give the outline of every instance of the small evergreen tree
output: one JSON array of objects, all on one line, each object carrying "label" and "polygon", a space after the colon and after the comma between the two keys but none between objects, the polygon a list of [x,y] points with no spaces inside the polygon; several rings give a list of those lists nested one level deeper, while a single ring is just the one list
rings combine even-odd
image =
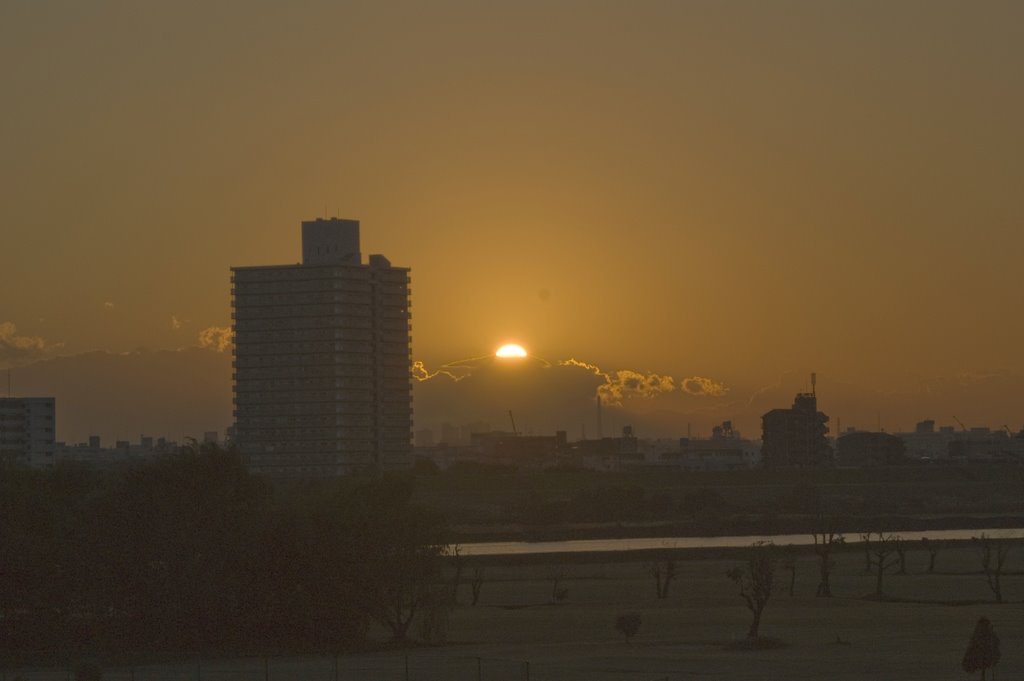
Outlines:
[{"label": "small evergreen tree", "polygon": [[978,621],[962,661],[962,668],[969,674],[980,670],[982,681],[986,680],[986,671],[996,665],[1000,658],[1000,641],[994,630],[990,621],[983,616]]},{"label": "small evergreen tree", "polygon": [[636,612],[630,612],[618,615],[615,624],[615,629],[623,635],[628,645],[631,644],[631,639],[637,634],[642,622],[640,614]]}]

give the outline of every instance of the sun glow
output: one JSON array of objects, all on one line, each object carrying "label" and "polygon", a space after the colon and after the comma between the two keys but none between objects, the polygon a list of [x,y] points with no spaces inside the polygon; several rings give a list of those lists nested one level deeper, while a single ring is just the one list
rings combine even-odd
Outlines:
[{"label": "sun glow", "polygon": [[506,344],[498,349],[495,354],[497,358],[523,358],[528,356],[527,351],[521,346],[517,344]]}]

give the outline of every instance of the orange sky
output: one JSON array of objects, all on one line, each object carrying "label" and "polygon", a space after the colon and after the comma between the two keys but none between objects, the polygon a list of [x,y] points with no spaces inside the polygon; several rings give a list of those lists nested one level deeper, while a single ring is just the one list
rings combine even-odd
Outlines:
[{"label": "orange sky", "polygon": [[552,361],[575,357],[617,369],[706,377],[747,391],[811,369],[837,384],[899,389],[990,372],[1024,373],[1020,255],[1024,250],[1024,134],[1024,4],[1017,2],[526,2],[492,3],[60,2],[0,4],[0,320],[16,330],[0,337],[0,366],[14,362],[7,337],[42,341],[41,355],[189,346],[202,328],[229,324],[228,266],[297,262],[300,220],[327,213],[362,220],[364,249],[412,268],[414,356],[430,365],[488,353],[509,338]]}]

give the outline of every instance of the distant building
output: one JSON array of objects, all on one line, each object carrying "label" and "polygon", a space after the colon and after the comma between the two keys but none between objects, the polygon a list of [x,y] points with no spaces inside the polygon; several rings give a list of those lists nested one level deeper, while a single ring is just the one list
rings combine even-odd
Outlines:
[{"label": "distant building", "polygon": [[494,464],[514,466],[521,469],[542,469],[564,462],[567,458],[569,450],[566,431],[557,431],[554,436],[530,436],[498,431],[493,431],[486,433],[473,433],[472,438],[472,449],[476,451],[478,461]]},{"label": "distant building", "polygon": [[445,421],[441,426],[440,442],[450,445],[457,445],[462,444],[460,437],[460,430],[454,425]]},{"label": "distant building", "polygon": [[623,426],[621,437],[603,437],[593,440],[580,440],[574,443],[565,462],[574,465],[593,470],[606,471],[616,471],[628,466],[635,466],[643,463],[645,457],[641,451],[639,442],[634,434],[632,426]]},{"label": "distant building", "polygon": [[124,440],[115,441],[115,446],[103,448],[99,436],[89,436],[88,441],[76,444],[56,443],[55,456],[56,463],[77,465],[110,470],[140,462],[152,460],[158,457],[182,451],[186,447],[162,437],[155,439],[151,436],[140,435],[138,445]]},{"label": "distant building", "polygon": [[896,465],[907,462],[906,446],[902,438],[888,433],[880,432],[855,432],[842,435],[836,440],[836,465],[843,467],[866,467]]},{"label": "distant building", "polygon": [[896,433],[904,442],[906,449],[906,456],[912,460],[936,461],[949,458],[949,444],[958,436],[952,427],[942,427],[936,429],[934,420],[928,419],[917,423],[913,432],[901,433]]},{"label": "distant building", "polygon": [[482,433],[491,432],[492,429],[490,424],[483,422],[471,422],[460,427],[460,443],[464,444],[472,442],[472,435],[475,433]]},{"label": "distant building", "polygon": [[55,399],[51,397],[34,397],[19,398],[0,398],[0,462],[14,462],[41,468],[50,467],[55,463]]},{"label": "distant building", "polygon": [[740,432],[734,429],[731,421],[726,421],[712,429],[712,437],[707,439],[695,438],[680,438],[677,452],[663,457],[667,461],[673,461],[686,471],[715,471],[742,470],[755,468],[761,461],[760,447],[756,442],[743,438]]},{"label": "distant building", "polygon": [[385,257],[372,254],[365,265],[360,257],[358,221],[333,218],[302,222],[302,264],[232,268],[235,370],[234,379],[235,423],[234,440],[252,470],[281,476],[330,476],[357,471],[405,468],[411,465],[412,413],[410,355],[409,269],[393,267]]},{"label": "distant building", "polygon": [[832,464],[832,453],[827,438],[829,417],[817,408],[816,393],[798,393],[790,409],[775,409],[762,416],[762,461],[765,468],[814,467]]},{"label": "distant building", "polygon": [[433,430],[426,428],[422,428],[415,431],[415,447],[430,447],[434,446],[434,435]]},{"label": "distant building", "polygon": [[949,454],[951,458],[959,461],[980,463],[985,462],[1010,462],[1019,463],[1024,462],[1024,438],[1019,434],[1015,435],[1004,431],[992,431],[987,428],[973,428],[968,432],[962,433],[954,439],[949,442]]}]

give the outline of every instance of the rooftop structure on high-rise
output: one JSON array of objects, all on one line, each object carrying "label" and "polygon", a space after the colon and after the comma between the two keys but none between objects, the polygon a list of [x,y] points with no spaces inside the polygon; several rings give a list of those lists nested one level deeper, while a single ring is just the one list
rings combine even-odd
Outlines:
[{"label": "rooftop structure on high-rise", "polygon": [[411,401],[409,268],[394,267],[382,255],[373,255],[363,264],[360,251],[358,220],[318,219],[302,223],[302,264],[232,268],[233,297],[235,440],[252,471],[281,475],[318,476],[406,467],[411,463],[412,406]]},{"label": "rooftop structure on high-rise", "polygon": [[[812,392],[797,394],[791,409],[773,409],[762,416],[762,463],[765,468],[806,467],[832,465],[832,451],[827,439],[829,417],[817,408],[816,391],[812,388]],[[816,381],[812,373],[812,387]]]}]

